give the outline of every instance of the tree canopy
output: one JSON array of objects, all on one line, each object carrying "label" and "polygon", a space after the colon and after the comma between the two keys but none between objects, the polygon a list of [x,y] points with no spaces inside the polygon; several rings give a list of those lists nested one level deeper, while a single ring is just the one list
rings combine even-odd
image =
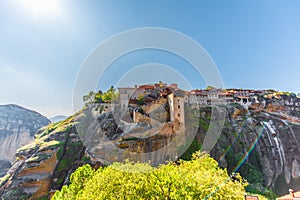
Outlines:
[{"label": "tree canopy", "polygon": [[52,200],[71,199],[161,199],[243,199],[245,192],[244,188],[247,183],[237,174],[233,179],[229,177],[226,171],[218,167],[218,163],[207,154],[196,152],[191,161],[184,161],[182,160],[178,163],[170,163],[162,165],[156,168],[144,163],[132,163],[128,161],[124,163],[115,163],[105,168],[101,168],[95,171],[88,165],[78,168],[71,176],[71,185],[65,186],[54,194]]},{"label": "tree canopy", "polygon": [[115,86],[111,86],[106,92],[104,92],[101,90],[100,90],[96,93],[95,93],[92,91],[90,91],[88,95],[83,96],[83,101],[87,103],[109,103],[118,99],[118,93],[114,87]]},{"label": "tree canopy", "polygon": [[216,89],[216,88],[212,86],[208,86],[207,85],[206,90],[212,90]]}]

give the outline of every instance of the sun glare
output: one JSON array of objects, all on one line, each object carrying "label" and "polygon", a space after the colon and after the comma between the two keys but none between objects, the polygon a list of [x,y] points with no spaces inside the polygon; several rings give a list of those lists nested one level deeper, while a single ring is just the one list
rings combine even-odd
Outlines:
[{"label": "sun glare", "polygon": [[21,0],[22,7],[23,7],[34,15],[34,17],[39,17],[37,18],[44,17],[56,17],[61,14],[61,6],[59,0]]}]

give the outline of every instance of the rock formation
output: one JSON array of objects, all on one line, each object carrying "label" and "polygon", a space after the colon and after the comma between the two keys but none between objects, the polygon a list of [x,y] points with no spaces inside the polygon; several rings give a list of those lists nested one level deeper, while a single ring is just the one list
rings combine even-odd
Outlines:
[{"label": "rock formation", "polygon": [[[281,114],[274,112],[268,112],[267,109],[260,112],[247,111],[239,105],[228,107],[228,115],[223,128],[221,136],[217,144],[211,153],[213,157],[221,162],[223,160],[223,167],[227,167],[229,172],[239,171],[243,177],[247,178],[250,183],[259,183],[273,190],[278,194],[283,194],[287,191],[289,187],[300,189],[299,185],[295,187],[294,182],[300,180],[299,166],[300,158],[299,154],[300,150],[299,146],[300,140],[300,125],[285,115],[285,117]],[[269,108],[271,104],[266,107]]]},{"label": "rock formation", "polygon": [[[9,166],[7,162],[8,160],[11,164],[15,159],[15,154],[18,149],[23,146],[32,141],[34,137],[34,133],[40,128],[50,123],[50,122],[47,118],[36,112],[24,108],[16,105],[0,105],[0,160],[2,160],[0,166],[0,170],[3,170]],[[0,171],[0,176],[2,175]]]},{"label": "rock formation", "polygon": [[68,178],[71,174],[85,159],[84,154],[85,150],[78,136],[72,119],[68,119],[60,123],[52,124],[38,131],[35,135],[35,141],[19,149],[16,155],[17,159],[4,178],[1,179],[0,184],[0,195],[1,199],[36,199],[51,196],[52,191],[59,189],[68,182]]},{"label": "rock formation", "polygon": [[[179,132],[173,130],[179,130],[175,122],[170,122],[169,118],[162,124],[158,119],[171,113],[166,102],[162,102],[160,106],[143,107],[143,112],[138,112],[144,116],[142,120],[138,120],[135,124],[131,112],[135,112],[136,108],[132,108],[124,114],[119,107],[103,113],[94,110],[96,106],[91,105],[72,117],[61,122],[52,124],[40,130],[35,136],[35,141],[19,150],[16,155],[18,159],[9,170],[6,176],[0,180],[0,197],[4,199],[12,199],[16,197],[33,198],[50,197],[55,190],[61,188],[63,184],[67,184],[71,173],[79,166],[88,162],[97,167],[101,166],[104,162],[119,161],[127,157],[143,161],[152,160],[156,161],[162,158],[172,158],[175,151],[163,149],[171,143],[178,143],[184,141],[197,141],[196,144],[202,144],[209,128],[217,132],[221,129],[221,134],[216,144],[210,153],[219,163],[221,167],[227,168],[229,173],[240,172],[243,177],[247,178],[253,187],[268,187],[280,194],[300,180],[300,124],[299,119],[300,113],[298,99],[289,99],[284,101],[280,99],[269,99],[263,98],[249,107],[234,103],[228,105],[191,107],[185,110],[185,129]],[[216,123],[210,124],[212,109],[217,109]],[[144,121],[145,116],[152,116],[148,113],[152,113],[156,118]],[[226,111],[225,122],[217,119]],[[195,137],[190,137],[190,132],[196,132]],[[188,153],[191,149],[184,149],[183,153]],[[183,147],[174,145],[174,149],[179,149]],[[182,134],[176,141],[176,134]],[[146,154],[160,150],[160,153]],[[140,157],[130,157],[134,155],[140,155]],[[177,150],[178,156],[182,156]]]}]

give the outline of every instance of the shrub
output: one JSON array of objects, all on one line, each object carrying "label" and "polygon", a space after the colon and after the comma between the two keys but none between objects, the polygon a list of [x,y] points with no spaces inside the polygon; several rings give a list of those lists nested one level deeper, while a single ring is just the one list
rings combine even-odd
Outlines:
[{"label": "shrub", "polygon": [[124,163],[115,163],[105,168],[100,168],[95,172],[88,164],[78,169],[71,175],[71,185],[63,187],[61,191],[56,192],[52,199],[56,200],[61,199],[152,199],[243,199],[245,192],[244,187],[246,184],[238,174],[233,181],[228,175],[226,170],[220,169],[216,161],[207,154],[196,152],[193,156],[191,161],[185,161],[181,160],[179,164],[169,163],[155,168],[146,163],[132,163],[128,161]]}]

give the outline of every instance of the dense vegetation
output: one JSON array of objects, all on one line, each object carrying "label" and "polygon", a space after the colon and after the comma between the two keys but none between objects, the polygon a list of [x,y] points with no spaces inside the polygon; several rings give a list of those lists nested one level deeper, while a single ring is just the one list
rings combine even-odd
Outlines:
[{"label": "dense vegetation", "polygon": [[152,167],[148,164],[140,163],[135,164],[130,162],[120,163],[115,163],[105,168],[101,168],[95,171],[88,165],[79,168],[71,175],[71,184],[68,186],[64,186],[61,190],[56,192],[52,200],[68,199],[243,199],[245,192],[244,187],[248,184],[238,175],[231,177],[228,176],[226,170],[220,169],[217,162],[206,154],[196,152],[190,161],[181,161],[177,164],[169,163],[156,168]]},{"label": "dense vegetation", "polygon": [[110,103],[118,99],[118,95],[119,95],[115,88],[112,86],[105,92],[104,92],[101,90],[100,90],[96,93],[95,93],[92,91],[90,91],[87,95],[83,96],[83,101],[87,103]]}]

